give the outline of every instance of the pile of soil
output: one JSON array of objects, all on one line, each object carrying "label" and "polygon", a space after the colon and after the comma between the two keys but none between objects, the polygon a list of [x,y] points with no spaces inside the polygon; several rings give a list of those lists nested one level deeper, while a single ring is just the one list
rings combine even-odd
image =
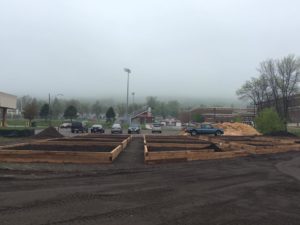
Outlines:
[{"label": "pile of soil", "polygon": [[237,123],[232,123],[227,122],[220,124],[216,124],[215,126],[224,130],[224,135],[233,136],[248,136],[257,135],[261,135],[255,128],[249,125],[241,123],[235,122]]},{"label": "pile of soil", "polygon": [[65,137],[63,135],[58,132],[55,128],[51,126],[52,127],[49,127],[45,129],[41,132],[34,136],[34,138],[39,139],[57,138]]}]

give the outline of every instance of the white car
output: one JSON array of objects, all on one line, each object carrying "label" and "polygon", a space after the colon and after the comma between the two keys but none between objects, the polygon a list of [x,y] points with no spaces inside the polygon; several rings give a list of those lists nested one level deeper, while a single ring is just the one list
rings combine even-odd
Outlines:
[{"label": "white car", "polygon": [[73,124],[69,123],[62,123],[60,126],[60,128],[71,128],[71,125]]},{"label": "white car", "polygon": [[152,126],[152,133],[162,133],[162,131],[161,124],[157,123],[154,123]]}]

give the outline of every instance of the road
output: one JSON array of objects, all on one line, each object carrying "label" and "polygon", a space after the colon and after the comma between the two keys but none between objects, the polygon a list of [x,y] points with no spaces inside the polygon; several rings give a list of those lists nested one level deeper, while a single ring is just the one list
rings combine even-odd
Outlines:
[{"label": "road", "polygon": [[14,164],[4,163],[0,164],[0,225],[97,225],[101,224],[110,225],[130,225],[134,224],[145,225],[197,225],[201,224],[210,225],[269,225],[299,225],[300,217],[300,190],[299,171],[300,159],[300,152],[289,153],[232,159],[151,165],[145,165],[143,161],[143,144],[141,138],[136,138],[112,165],[81,165],[67,164],[63,165],[43,164]]}]

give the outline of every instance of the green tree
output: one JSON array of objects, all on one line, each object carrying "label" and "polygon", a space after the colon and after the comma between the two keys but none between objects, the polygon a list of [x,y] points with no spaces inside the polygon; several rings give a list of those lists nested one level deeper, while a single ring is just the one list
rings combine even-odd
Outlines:
[{"label": "green tree", "polygon": [[113,122],[115,119],[115,115],[116,117],[113,107],[109,107],[106,113],[106,116],[107,122]]},{"label": "green tree", "polygon": [[37,101],[36,99],[32,99],[32,101],[27,103],[24,107],[23,110],[23,114],[24,118],[29,120],[29,126],[31,126],[32,121],[38,114],[38,108]]},{"label": "green tree", "polygon": [[163,117],[163,118],[167,118],[166,117],[168,114],[168,110],[167,105],[163,102],[158,102],[156,108],[153,110],[155,115],[159,115]]},{"label": "green tree", "polygon": [[180,106],[179,102],[176,100],[171,100],[173,101],[168,101],[166,109],[167,109],[167,110],[166,114],[173,117],[177,117],[179,112]]},{"label": "green tree", "polygon": [[125,115],[126,113],[126,105],[124,104],[119,103],[121,104],[117,104],[116,109],[117,109],[117,113],[120,115]]},{"label": "green tree", "polygon": [[262,110],[259,114],[255,119],[255,121],[256,129],[260,132],[264,134],[268,134],[274,132],[283,131],[285,130],[285,126],[283,122],[276,111],[270,108],[265,108],[267,109]]},{"label": "green tree", "polygon": [[102,107],[99,101],[97,100],[92,106],[92,112],[95,113],[95,114],[97,118],[98,121],[99,119],[99,117],[102,112]]},{"label": "green tree", "polygon": [[44,104],[41,108],[40,113],[39,111],[39,116],[44,119],[46,120],[48,118],[49,114],[49,104]]},{"label": "green tree", "polygon": [[203,123],[205,120],[204,116],[203,116],[199,114],[196,114],[192,116],[193,121],[199,123]]},{"label": "green tree", "polygon": [[51,109],[51,113],[53,117],[53,118],[57,118],[63,113],[64,107],[63,109],[63,104],[60,102],[62,101],[57,98],[55,98],[52,104]]},{"label": "green tree", "polygon": [[259,78],[253,78],[249,81],[248,81],[236,92],[240,99],[247,99],[252,101],[254,106],[256,106],[258,113],[264,108],[270,107],[274,107],[278,114],[285,124],[285,130],[287,130],[287,122],[289,119],[289,107],[291,106],[294,96],[298,93],[299,89],[298,84],[300,80],[300,58],[293,55],[289,55],[281,59],[269,59],[260,63],[258,70],[259,74]]},{"label": "green tree", "polygon": [[64,113],[64,118],[70,119],[72,123],[72,119],[77,118],[77,111],[76,107],[75,107],[72,105],[71,105],[67,107]]},{"label": "green tree", "polygon": [[159,103],[156,97],[150,96],[146,98],[146,102],[149,107],[151,107],[152,110],[156,109],[156,108]]},{"label": "green tree", "polygon": [[243,122],[243,118],[240,116],[236,116],[238,117],[234,117],[233,121],[235,122],[242,123]]},{"label": "green tree", "polygon": [[89,103],[87,102],[83,102],[81,103],[80,104],[80,108],[79,112],[81,115],[88,114],[90,112],[90,108],[91,108]]}]

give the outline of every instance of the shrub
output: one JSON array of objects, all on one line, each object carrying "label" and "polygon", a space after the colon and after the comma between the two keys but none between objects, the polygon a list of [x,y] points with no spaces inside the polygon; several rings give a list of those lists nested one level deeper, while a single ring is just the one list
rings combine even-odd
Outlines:
[{"label": "shrub", "polygon": [[242,123],[243,121],[242,117],[238,116],[234,118],[233,121],[234,122]]},{"label": "shrub", "polygon": [[192,118],[194,122],[203,123],[205,120],[204,116],[203,116],[199,114],[195,114],[197,115],[193,115]]},{"label": "shrub", "polygon": [[285,126],[283,122],[280,118],[276,111],[270,108],[269,108],[262,110],[259,114],[255,119],[256,129],[263,134],[268,134],[281,131],[285,131]]}]

